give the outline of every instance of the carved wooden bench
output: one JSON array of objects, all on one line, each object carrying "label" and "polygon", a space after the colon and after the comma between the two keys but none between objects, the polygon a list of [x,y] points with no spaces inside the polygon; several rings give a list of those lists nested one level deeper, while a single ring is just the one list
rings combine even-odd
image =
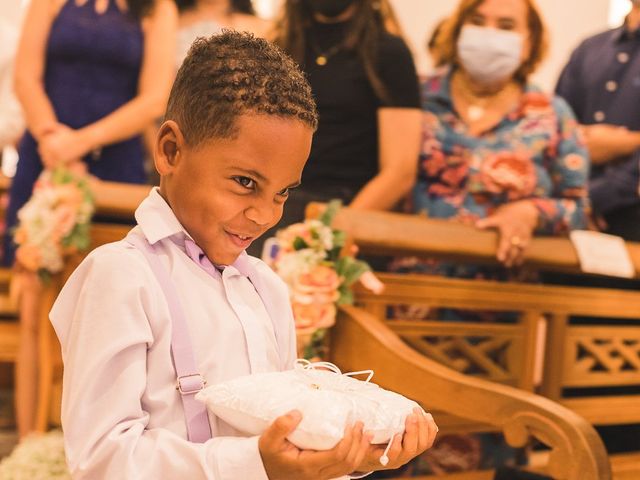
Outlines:
[{"label": "carved wooden bench", "polygon": [[[599,288],[585,288],[454,279],[416,274],[406,275],[384,273],[379,275],[386,286],[385,292],[378,297],[360,288],[356,295],[358,306],[376,318],[412,352],[440,363],[453,370],[478,378],[537,392],[567,407],[595,425],[640,423],[640,394],[596,395],[593,388],[640,386],[640,292]],[[480,263],[495,263],[496,234],[440,220],[382,212],[355,212],[343,208],[334,224],[345,230],[365,254],[429,256]],[[434,309],[483,310],[513,312],[516,321],[512,323],[450,322],[439,320],[415,321],[394,318],[392,305],[418,305]],[[527,266],[542,269],[578,272],[577,256],[569,240],[557,238],[535,238],[527,255]],[[619,478],[640,478],[640,455],[630,454],[612,458],[620,473]],[[487,428],[469,420],[446,415],[437,418],[445,431],[472,431]],[[574,316],[606,318],[617,324],[583,325],[570,323],[569,318]],[[628,244],[636,271],[640,271],[640,245]],[[571,396],[577,389],[590,392],[579,396]],[[404,392],[393,380],[388,386]],[[334,352],[336,362],[346,351]]]},{"label": "carved wooden bench", "polygon": [[[580,417],[557,403],[526,391],[463,374],[436,362],[408,346],[388,325],[384,320],[361,308],[350,307],[342,310],[332,336],[332,359],[345,369],[374,368],[379,383],[414,398],[428,408],[447,414],[439,421],[444,427],[466,430],[471,428],[503,430],[512,445],[523,445],[532,434],[553,449],[545,470],[557,479],[586,480],[607,480],[611,478],[608,460],[601,441],[591,426]],[[58,343],[47,318],[47,313],[65,278],[80,258],[67,265],[67,270],[49,285],[44,295],[41,322],[38,425],[43,430],[52,424],[59,424],[60,381],[62,368]],[[126,196],[118,185],[106,186],[102,192],[97,192],[100,209],[130,219],[133,211],[149,189],[132,191]],[[130,227],[96,224],[93,228],[93,247],[122,238]],[[488,478],[489,472],[449,478]]]}]

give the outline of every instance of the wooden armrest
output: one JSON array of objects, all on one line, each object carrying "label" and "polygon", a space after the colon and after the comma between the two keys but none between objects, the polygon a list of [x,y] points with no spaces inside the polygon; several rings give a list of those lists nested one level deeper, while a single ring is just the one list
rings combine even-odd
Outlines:
[{"label": "wooden armrest", "polygon": [[372,368],[375,372],[374,382],[414,399],[428,408],[495,427],[503,431],[507,442],[514,447],[524,446],[532,435],[552,449],[547,470],[554,478],[572,480],[611,480],[610,466],[604,446],[594,429],[581,417],[555,402],[521,390],[462,375],[427,358],[410,348],[381,321],[371,314],[355,307],[346,306],[341,308],[337,323],[331,330],[331,360],[346,372]]},{"label": "wooden armrest", "polygon": [[[483,231],[470,226],[442,219],[432,219],[419,215],[377,211],[364,211],[344,208],[339,211],[332,225],[345,231],[362,252],[387,255],[409,255],[439,257],[478,263],[498,263],[495,257],[498,235],[494,230]],[[556,270],[580,273],[577,252],[568,238],[539,236],[533,238],[526,252],[526,265],[547,270]],[[636,277],[640,277],[640,243],[627,242],[626,245],[635,268]],[[326,207],[320,203],[310,203],[306,210],[306,218],[318,218]]]}]

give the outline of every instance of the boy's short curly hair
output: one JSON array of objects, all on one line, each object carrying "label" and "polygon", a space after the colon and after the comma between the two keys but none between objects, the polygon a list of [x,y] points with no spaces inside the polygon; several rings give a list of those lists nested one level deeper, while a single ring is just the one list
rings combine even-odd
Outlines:
[{"label": "boy's short curly hair", "polygon": [[225,31],[207,38],[198,38],[191,47],[188,54],[178,72],[169,97],[165,120],[172,120],[178,123],[188,145],[195,147],[212,138],[231,138],[237,133],[236,118],[245,113],[264,114],[297,119],[316,130],[318,121],[316,107],[309,84],[294,61],[276,46],[251,34]]}]

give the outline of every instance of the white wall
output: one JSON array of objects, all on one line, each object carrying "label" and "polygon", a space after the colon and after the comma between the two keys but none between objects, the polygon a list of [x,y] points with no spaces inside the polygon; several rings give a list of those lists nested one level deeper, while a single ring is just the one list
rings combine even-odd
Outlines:
[{"label": "white wall", "polygon": [[[548,58],[534,78],[537,83],[544,88],[551,89],[561,69],[573,48],[586,36],[607,28],[610,12],[624,10],[627,0],[537,0],[550,30],[551,38],[551,50]],[[418,69],[422,73],[427,73],[430,68],[430,62],[425,50],[426,39],[437,22],[450,13],[457,3],[457,0],[391,0],[396,10],[415,55]],[[26,0],[0,0],[0,16],[18,21],[20,6]],[[266,16],[273,13],[282,0],[254,0],[259,12]]]},{"label": "white wall", "polygon": [[[608,28],[610,0],[537,0],[550,32],[551,46],[548,58],[533,78],[534,82],[546,89],[552,89],[561,69],[566,62],[571,52],[584,37]],[[431,64],[426,52],[425,44],[432,30],[439,20],[449,14],[457,4],[457,0],[391,0],[396,10],[415,55],[418,70],[422,73],[426,73],[430,70]]]},{"label": "white wall", "polygon": [[19,0],[0,0],[0,17],[4,19],[9,20],[14,25],[20,21],[20,14],[22,6],[23,1]]}]

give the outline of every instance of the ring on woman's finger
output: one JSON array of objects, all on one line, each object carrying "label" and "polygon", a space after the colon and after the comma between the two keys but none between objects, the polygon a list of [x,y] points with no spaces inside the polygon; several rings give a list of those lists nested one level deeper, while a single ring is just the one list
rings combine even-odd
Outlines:
[{"label": "ring on woman's finger", "polygon": [[511,246],[518,248],[522,248],[522,240],[520,236],[515,235],[510,238],[510,242]]}]

